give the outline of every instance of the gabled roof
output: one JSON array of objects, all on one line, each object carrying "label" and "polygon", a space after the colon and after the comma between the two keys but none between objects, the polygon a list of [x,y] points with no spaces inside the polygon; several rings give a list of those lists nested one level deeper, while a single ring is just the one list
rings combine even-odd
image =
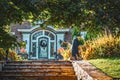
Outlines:
[{"label": "gabled roof", "polygon": [[[18,29],[19,32],[29,32],[33,31],[33,30],[38,28],[39,29],[43,29],[39,26],[41,25],[37,25],[35,26],[34,26],[28,29],[29,28],[22,29]],[[49,30],[54,31],[59,33],[60,32],[65,33],[63,32],[68,32],[70,30],[68,29],[61,29],[57,30],[52,27],[53,26],[48,25],[46,29]]]}]

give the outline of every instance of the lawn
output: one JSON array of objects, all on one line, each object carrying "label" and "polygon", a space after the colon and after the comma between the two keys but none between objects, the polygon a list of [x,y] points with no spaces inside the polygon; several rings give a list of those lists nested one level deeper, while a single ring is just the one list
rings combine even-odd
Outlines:
[{"label": "lawn", "polygon": [[120,57],[115,57],[117,58],[113,57],[115,58],[109,58],[95,59],[89,60],[89,62],[101,70],[108,75],[114,78],[120,78]]}]

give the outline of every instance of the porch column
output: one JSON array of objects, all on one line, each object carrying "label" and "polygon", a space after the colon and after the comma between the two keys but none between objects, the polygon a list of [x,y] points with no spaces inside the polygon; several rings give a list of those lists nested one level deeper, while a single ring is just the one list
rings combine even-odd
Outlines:
[{"label": "porch column", "polygon": [[29,54],[30,48],[30,34],[28,33],[24,34],[23,35],[23,41],[27,42],[26,43],[26,49],[28,54]]},{"label": "porch column", "polygon": [[59,47],[60,48],[61,47],[60,42],[60,40],[64,41],[64,34],[57,34],[57,51]]}]

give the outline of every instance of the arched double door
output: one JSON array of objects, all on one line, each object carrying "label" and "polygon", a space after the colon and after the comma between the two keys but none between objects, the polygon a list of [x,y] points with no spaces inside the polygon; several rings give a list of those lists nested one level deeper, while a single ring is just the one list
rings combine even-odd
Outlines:
[{"label": "arched double door", "polygon": [[31,36],[31,51],[33,54],[32,53],[32,58],[39,59],[54,59],[55,57],[54,53],[56,50],[56,36],[53,32],[46,30],[41,30],[34,32]]}]

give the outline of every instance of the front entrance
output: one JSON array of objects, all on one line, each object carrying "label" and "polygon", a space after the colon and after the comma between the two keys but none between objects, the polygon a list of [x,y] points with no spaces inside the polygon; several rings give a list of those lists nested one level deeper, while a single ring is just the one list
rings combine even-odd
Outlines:
[{"label": "front entrance", "polygon": [[38,59],[48,59],[49,53],[50,55],[49,50],[49,38],[45,37],[40,37],[38,40]]},{"label": "front entrance", "polygon": [[56,36],[53,32],[46,30],[39,30],[35,32],[31,35],[31,52],[33,53],[31,59],[55,59],[54,52],[56,52]]}]

